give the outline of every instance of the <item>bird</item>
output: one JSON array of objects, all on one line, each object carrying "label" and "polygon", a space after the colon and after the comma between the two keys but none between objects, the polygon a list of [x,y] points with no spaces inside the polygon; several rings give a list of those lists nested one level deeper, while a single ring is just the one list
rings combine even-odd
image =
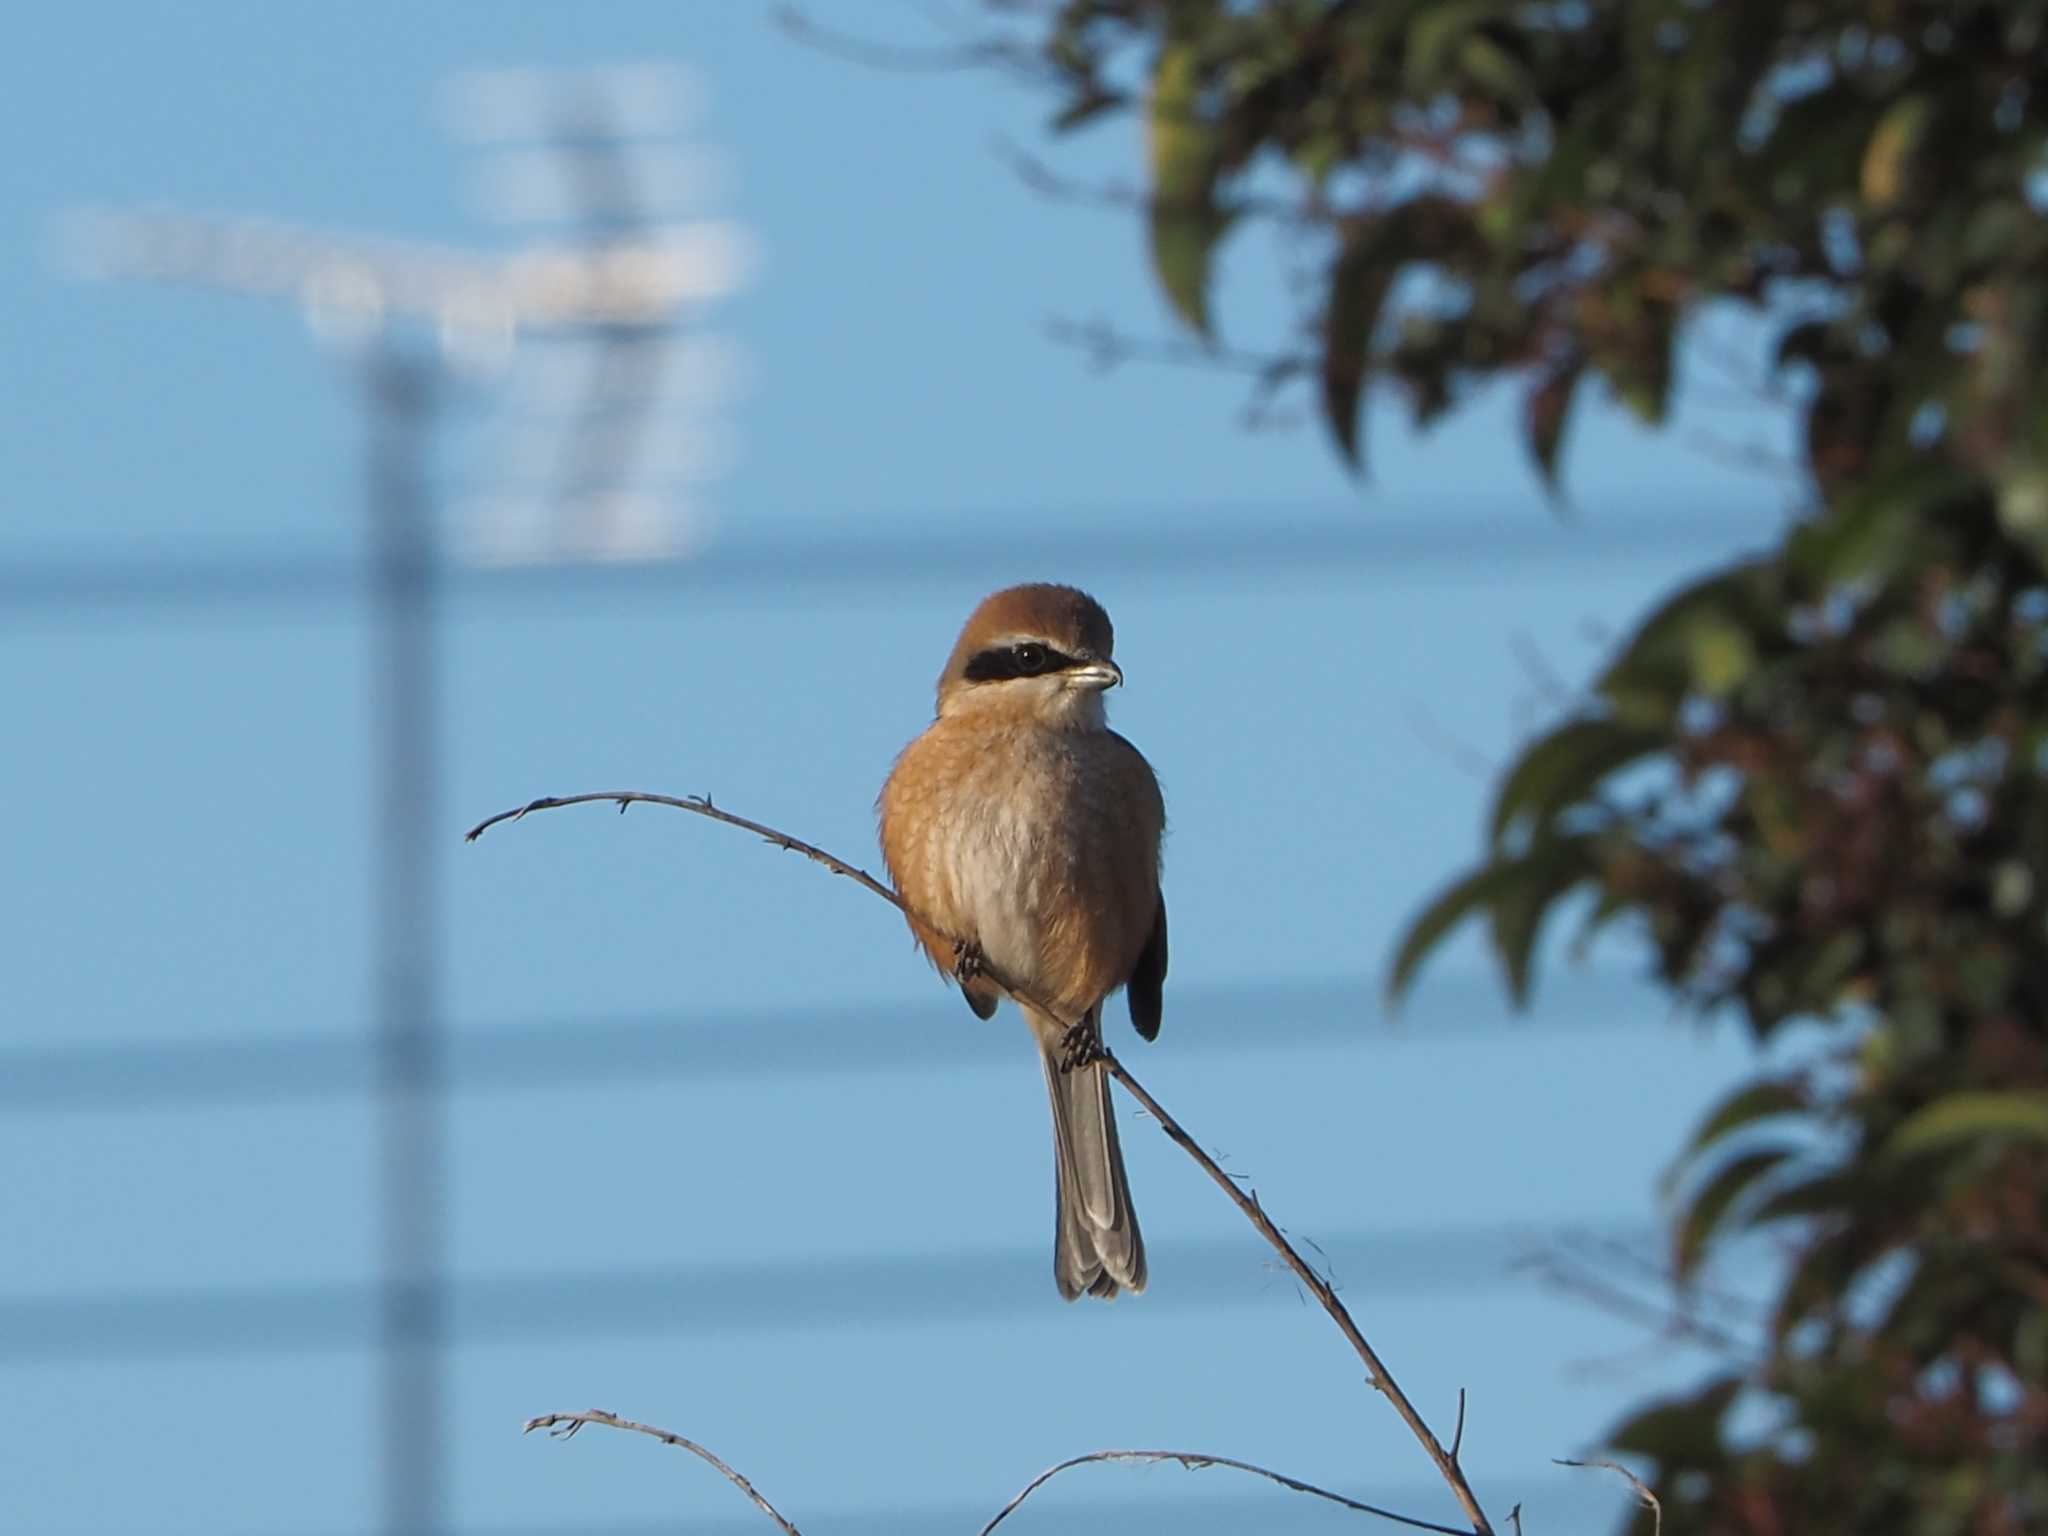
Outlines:
[{"label": "bird", "polygon": [[1006,994],[1018,1005],[1037,1043],[1051,1102],[1055,1179],[1054,1281],[1065,1300],[1145,1290],[1146,1258],[1117,1133],[1100,1033],[1103,1002],[1122,987],[1138,1035],[1157,1039],[1168,960],[1167,918],[1160,882],[1165,809],[1157,776],[1139,750],[1107,725],[1104,694],[1125,679],[1113,656],[1112,622],[1098,601],[1072,586],[1042,583],[1005,588],[984,598],[966,621],[937,681],[935,719],[900,752],[877,800],[882,853],[916,942],[982,1020],[991,1017]]}]

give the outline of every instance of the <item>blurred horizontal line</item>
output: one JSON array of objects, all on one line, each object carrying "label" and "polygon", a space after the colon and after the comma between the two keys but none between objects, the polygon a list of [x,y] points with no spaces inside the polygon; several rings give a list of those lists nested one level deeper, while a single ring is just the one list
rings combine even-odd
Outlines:
[{"label": "blurred horizontal line", "polygon": [[[1023,520],[1035,530],[1021,537],[1012,532],[1020,520],[988,515],[966,531],[919,529],[878,538],[873,535],[719,541],[689,559],[631,564],[552,564],[491,569],[447,564],[446,580],[455,594],[530,596],[537,591],[618,595],[860,585],[928,580],[982,580],[992,568],[1122,567],[1160,576],[1206,572],[1317,572],[1336,569],[1466,573],[1525,562],[1588,566],[1671,553],[1695,556],[1769,531],[1760,519],[1731,516],[1633,521],[1596,532],[1547,520],[1533,510],[1525,520],[1484,525],[1375,521],[1362,511],[1348,524],[1319,519],[1263,520],[1254,510],[1237,522],[1186,521],[1163,530],[1108,526],[1046,527],[1042,515]],[[84,609],[226,605],[287,608],[362,599],[371,588],[369,567],[343,558],[261,558],[242,559],[54,562],[0,567],[0,614],[63,618]]]},{"label": "blurred horizontal line", "polygon": [[[450,1280],[440,1291],[389,1291],[372,1283],[0,1299],[0,1359],[15,1361],[204,1354],[239,1355],[376,1346],[387,1301],[424,1312],[431,1304],[455,1346],[537,1338],[930,1326],[943,1322],[1055,1311],[1049,1244],[931,1254]],[[1487,1226],[1355,1231],[1315,1236],[1344,1296],[1482,1290],[1512,1283],[1515,1263],[1561,1238],[1647,1243],[1648,1229],[1616,1226],[1570,1229]],[[1152,1286],[1132,1307],[1143,1312],[1275,1302],[1298,1305],[1297,1284],[1254,1234],[1224,1240],[1151,1246]]]},{"label": "blurred horizontal line", "polygon": [[[1008,1526],[1022,1536],[1056,1530],[1062,1536],[1130,1536],[1131,1532],[1216,1533],[1260,1533],[1386,1531],[1393,1527],[1359,1523],[1357,1514],[1229,1470],[1106,1464],[1072,1469],[1031,1497]],[[1532,1532],[1614,1532],[1634,1500],[1626,1484],[1609,1472],[1594,1469],[1568,1480],[1549,1465],[1511,1476],[1495,1468],[1484,1478],[1486,1500],[1498,1520],[1505,1505],[1521,1506]],[[799,1526],[846,1536],[957,1536],[979,1530],[1014,1493],[1016,1487],[991,1488],[984,1503],[922,1504],[835,1510],[796,1507],[775,1489],[772,1469],[751,1464],[744,1469]],[[658,1521],[593,1524],[584,1518],[526,1525],[463,1525],[465,1536],[663,1536],[762,1536],[762,1517],[687,1518],[679,1515]],[[1460,1515],[1442,1483],[1367,1481],[1277,1459],[1272,1470],[1418,1518],[1457,1525]],[[1225,1445],[1175,1447],[1217,1455],[1242,1454]],[[1019,1467],[1011,1480],[1018,1488],[1040,1469]],[[661,1426],[710,1438],[710,1429]]]},{"label": "blurred horizontal line", "polygon": [[[441,1038],[446,1082],[452,1091],[574,1086],[659,1079],[810,1078],[879,1071],[966,1069],[1014,1059],[1025,1049],[1023,1032],[974,1019],[962,1003],[935,1009],[933,998],[909,1007],[810,1008],[704,1015],[673,1012],[591,1021],[545,1021],[448,1029]],[[358,1034],[11,1050],[0,1054],[0,1110],[21,1113],[337,1098],[374,1092],[379,1088],[377,1041],[367,1029]],[[1453,977],[1426,982],[1393,1024],[1378,1014],[1376,987],[1366,980],[1299,981],[1168,992],[1166,1032],[1154,1048],[1132,1041],[1111,1003],[1110,1039],[1142,1078],[1152,1060],[1194,1054],[1375,1045],[1511,1025],[1509,1007],[1493,977]],[[1534,1030],[1624,1028],[1646,1017],[1667,1017],[1672,1005],[1637,980],[1567,971],[1548,980]]]}]

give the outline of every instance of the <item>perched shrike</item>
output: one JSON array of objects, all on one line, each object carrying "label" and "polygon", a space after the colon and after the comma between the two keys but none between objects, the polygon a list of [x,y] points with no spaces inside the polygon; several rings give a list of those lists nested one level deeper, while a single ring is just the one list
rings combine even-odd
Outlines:
[{"label": "perched shrike", "polygon": [[937,718],[900,755],[878,799],[882,848],[891,876],[910,909],[940,931],[911,918],[912,933],[939,969],[956,980],[977,1016],[991,1017],[1002,993],[983,965],[1059,1013],[1056,1018],[1017,998],[1040,1048],[1052,1107],[1056,1185],[1055,1280],[1064,1298],[1144,1290],[1147,1266],[1115,1126],[1107,1071],[1074,1050],[1068,1026],[1081,1027],[1080,1042],[1099,1041],[1101,1003],[1125,986],[1133,1024],[1147,1041],[1158,1035],[1167,962],[1167,920],[1158,878],[1164,806],[1155,775],[1138,750],[1106,726],[1103,691],[1121,682],[1108,615],[1091,597],[1071,587],[1041,584],[1009,588],[985,598],[966,622],[937,684]]}]

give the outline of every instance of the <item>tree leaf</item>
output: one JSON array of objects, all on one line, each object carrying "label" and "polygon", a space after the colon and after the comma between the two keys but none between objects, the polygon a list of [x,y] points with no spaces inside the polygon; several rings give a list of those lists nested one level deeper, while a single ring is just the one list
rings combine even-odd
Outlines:
[{"label": "tree leaf", "polygon": [[1818,584],[1829,585],[1884,579],[1909,561],[1929,523],[1975,486],[1970,477],[1951,464],[1927,458],[1838,497],[1824,514],[1798,529],[1791,544],[1791,561]]},{"label": "tree leaf", "polygon": [[1636,338],[1637,351],[1607,359],[1606,370],[1622,403],[1647,427],[1662,427],[1666,418],[1673,374],[1672,351],[1676,335],[1668,319]]},{"label": "tree leaf", "polygon": [[1162,46],[1155,66],[1148,118],[1151,189],[1149,216],[1151,252],[1156,274],[1177,315],[1198,335],[1209,338],[1208,287],[1213,249],[1229,225],[1229,216],[1216,205],[1215,192],[1220,163],[1216,130],[1202,115],[1200,55],[1191,41],[1178,41]]},{"label": "tree leaf", "polygon": [[1547,490],[1556,498],[1560,488],[1558,461],[1571,403],[1584,370],[1584,359],[1577,354],[1544,370],[1533,383],[1524,400],[1524,422],[1531,455],[1535,459]]},{"label": "tree leaf", "polygon": [[1567,721],[1528,747],[1513,765],[1496,796],[1489,834],[1497,848],[1521,823],[1540,824],[1571,804],[1584,800],[1611,773],[1670,743],[1665,733],[1634,727],[1607,715]]},{"label": "tree leaf", "polygon": [[1398,946],[1384,991],[1389,1008],[1398,1005],[1427,956],[1458,923],[1484,909],[1497,889],[1512,877],[1512,866],[1489,861],[1442,889],[1413,921]]},{"label": "tree leaf", "polygon": [[1696,1129],[1666,1180],[1676,1177],[1682,1169],[1724,1137],[1764,1119],[1805,1112],[1811,1108],[1811,1100],[1804,1087],[1792,1079],[1767,1079],[1741,1086],[1722,1099]]},{"label": "tree leaf", "polygon": [[1423,7],[1407,29],[1403,74],[1408,90],[1422,97],[1445,85],[1446,64],[1478,25],[1506,8],[1500,0],[1442,0]]},{"label": "tree leaf", "polygon": [[2013,1092],[1975,1091],[1950,1094],[1911,1114],[1884,1143],[1886,1156],[1902,1158],[1947,1150],[1959,1143],[1994,1137],[2012,1137],[2048,1143],[2048,1095]]},{"label": "tree leaf", "polygon": [[1549,911],[1559,897],[1592,874],[1592,839],[1584,836],[1554,837],[1539,838],[1528,851],[1505,867],[1509,872],[1491,896],[1491,935],[1516,1007],[1526,1007],[1531,991],[1536,944]]},{"label": "tree leaf", "polygon": [[1681,1281],[1695,1273],[1711,1241],[1738,1203],[1753,1190],[1755,1185],[1803,1149],[1788,1145],[1755,1149],[1729,1158],[1692,1199],[1675,1235],[1674,1264]]},{"label": "tree leaf", "polygon": [[1748,1215],[1752,1227],[1787,1218],[1800,1219],[1842,1210],[1855,1200],[1863,1184],[1857,1175],[1838,1169],[1830,1169],[1774,1189]]},{"label": "tree leaf", "polygon": [[1071,100],[1052,120],[1051,127],[1056,132],[1068,132],[1092,120],[1103,113],[1126,104],[1128,100],[1122,93],[1097,86],[1092,86]]},{"label": "tree leaf", "polygon": [[1931,99],[1924,94],[1913,94],[1892,104],[1878,121],[1869,138],[1860,168],[1859,189],[1865,202],[1878,209],[1888,208],[1904,199],[1914,178],[1914,160],[1927,139],[1933,115]]},{"label": "tree leaf", "polygon": [[1771,589],[1781,577],[1774,561],[1741,561],[1682,589],[1646,618],[1597,682],[1595,689],[1613,705],[1620,717],[1645,730],[1667,727],[1684,699],[1696,685],[1701,631],[1728,624],[1755,635],[1782,621],[1771,599]]},{"label": "tree leaf", "polygon": [[1692,1395],[1666,1399],[1628,1421],[1610,1438],[1610,1448],[1654,1458],[1666,1473],[1676,1468],[1715,1466],[1724,1457],[1720,1423],[1743,1384],[1741,1377],[1730,1373]]},{"label": "tree leaf", "polygon": [[1354,470],[1362,468],[1361,433],[1366,378],[1370,363],[1373,338],[1385,299],[1399,270],[1398,258],[1390,264],[1375,221],[1358,221],[1349,226],[1331,269],[1323,339],[1322,394],[1325,420],[1343,457]]},{"label": "tree leaf", "polygon": [[[1355,470],[1362,465],[1361,434],[1362,409],[1373,360],[1373,344],[1387,296],[1402,268],[1412,263],[1468,263],[1483,258],[1488,248],[1470,207],[1440,194],[1423,194],[1376,215],[1346,220],[1339,250],[1332,264],[1324,320],[1322,387],[1325,420],[1342,455]],[[1418,418],[1426,415],[1427,393],[1419,394]]]}]

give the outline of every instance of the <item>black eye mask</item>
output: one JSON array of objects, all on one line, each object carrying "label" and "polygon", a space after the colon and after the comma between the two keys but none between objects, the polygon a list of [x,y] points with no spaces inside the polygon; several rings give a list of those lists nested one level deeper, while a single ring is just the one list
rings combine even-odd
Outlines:
[{"label": "black eye mask", "polygon": [[964,679],[970,682],[998,681],[1056,673],[1082,664],[1081,660],[1040,642],[1028,641],[1005,647],[993,648],[979,652],[970,659],[964,671]]}]

